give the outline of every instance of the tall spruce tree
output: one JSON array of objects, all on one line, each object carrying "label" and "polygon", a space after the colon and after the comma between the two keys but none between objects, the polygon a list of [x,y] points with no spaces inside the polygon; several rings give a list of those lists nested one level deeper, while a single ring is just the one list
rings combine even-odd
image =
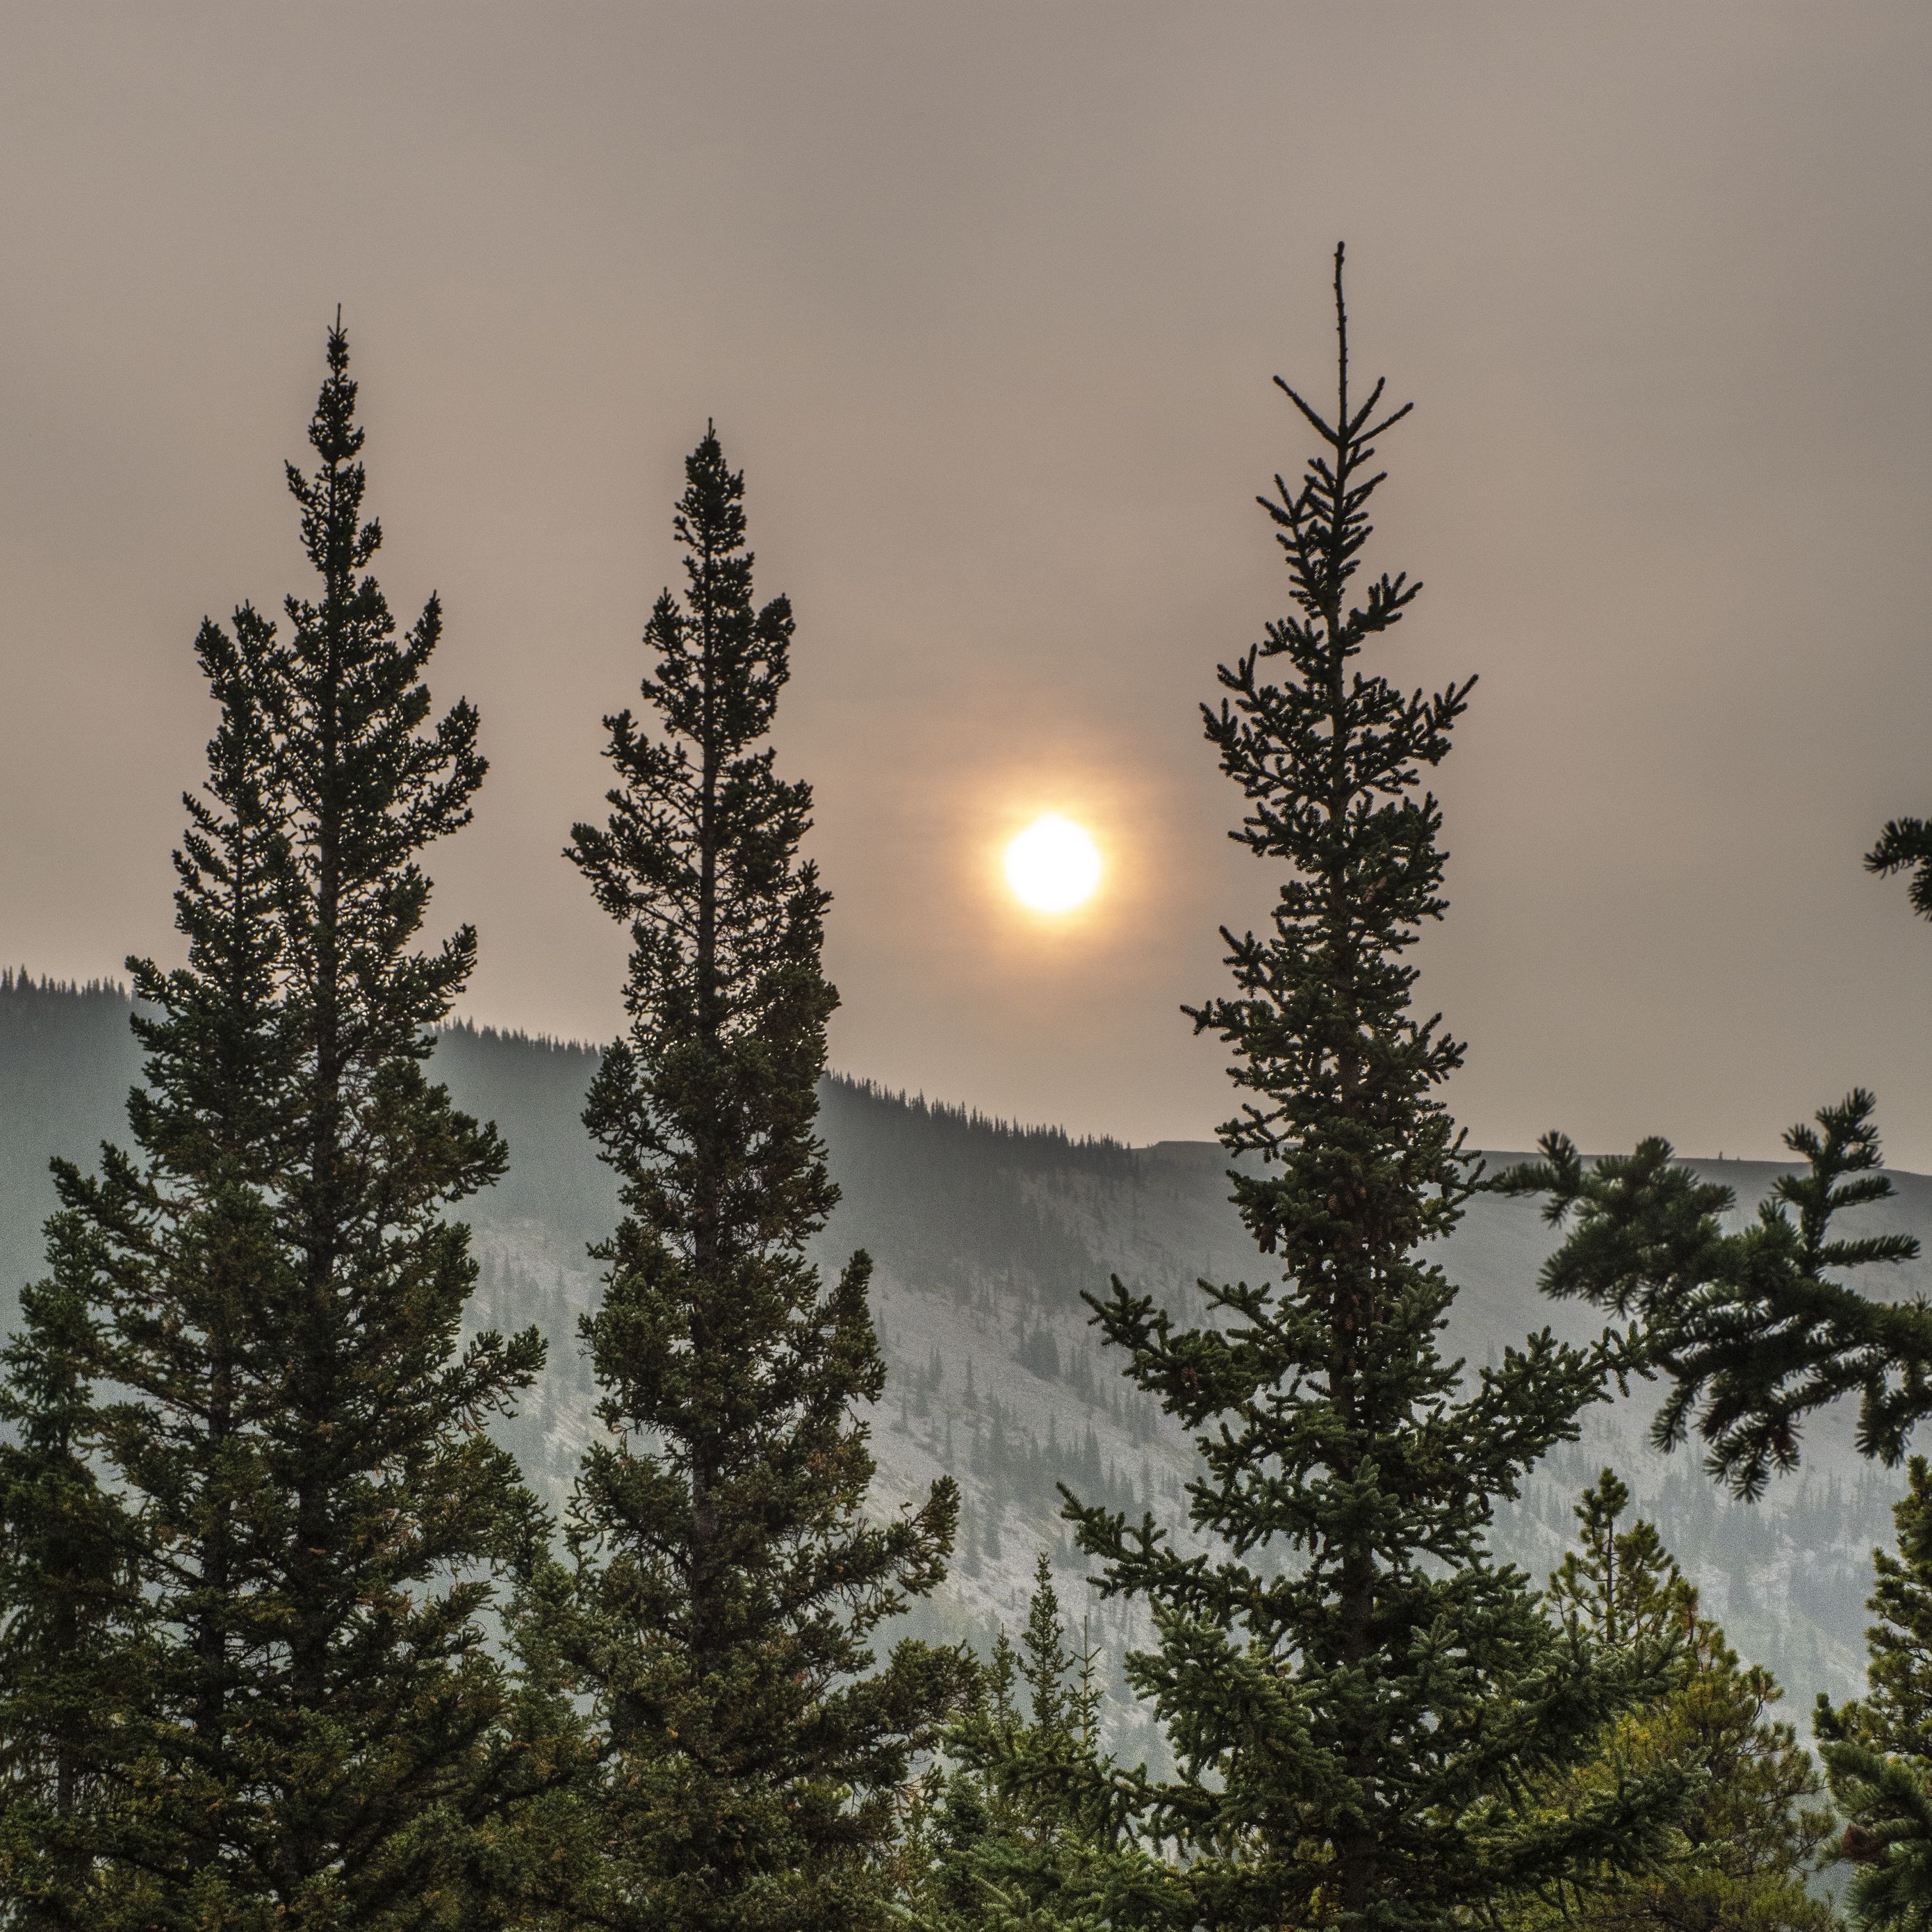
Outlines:
[{"label": "tall spruce tree", "polygon": [[1420,586],[1383,574],[1352,593],[1368,536],[1375,440],[1408,412],[1352,392],[1340,249],[1334,261],[1340,381],[1332,419],[1281,385],[1322,446],[1300,488],[1262,500],[1276,527],[1298,609],[1220,676],[1226,696],[1204,712],[1207,734],[1247,804],[1237,841],[1286,872],[1268,936],[1225,934],[1237,990],[1192,1016],[1233,1048],[1244,1107],[1220,1136],[1230,1154],[1258,1161],[1233,1175],[1236,1205],[1279,1282],[1203,1284],[1206,1318],[1192,1324],[1117,1282],[1096,1316],[1133,1377],[1195,1434],[1202,1469],[1188,1490],[1194,1550],[1161,1525],[1069,1502],[1082,1546],[1103,1562],[1101,1588],[1147,1599],[1159,1640],[1130,1670],[1167,1728],[1178,1770],[1144,1788],[1148,1825],[1187,1862],[1195,1918],[1218,1926],[1436,1927],[1557,1878],[1640,1858],[1681,1794],[1669,1766],[1591,1793],[1572,1816],[1551,1818],[1522,1802],[1523,1779],[1580,1756],[1645,1672],[1631,1652],[1600,1656],[1548,1615],[1522,1574],[1493,1559],[1485,1542],[1494,1504],[1603,1393],[1610,1352],[1558,1346],[1545,1330],[1466,1381],[1436,1344],[1455,1290],[1424,1248],[1451,1230],[1476,1181],[1438,1090],[1463,1057],[1460,1046],[1411,1011],[1411,947],[1444,908],[1439,810],[1420,775],[1444,758],[1470,685],[1409,695],[1366,664],[1366,654],[1411,608]]},{"label": "tall spruce tree", "polygon": [[687,598],[660,596],[644,638],[656,664],[641,687],[662,730],[651,736],[626,712],[606,720],[617,784],[605,826],[578,825],[569,852],[605,910],[632,932],[627,1033],[608,1051],[588,1097],[586,1124],[621,1182],[626,1216],[598,1254],[608,1266],[603,1305],[584,1322],[605,1432],[586,1454],[570,1515],[574,1584],[559,1614],[557,1642],[591,1698],[603,1768],[590,1796],[596,1845],[572,1910],[612,1928],[862,1927],[879,1908],[872,1861],[890,1832],[896,1788],[964,1685],[962,1659],[908,1640],[875,1670],[868,1635],[941,1577],[957,1513],[956,1486],[944,1479],[918,1509],[880,1526],[863,1514],[872,1468],[861,1411],[880,1394],[884,1373],[867,1309],[868,1258],[856,1254],[827,1288],[803,1252],[836,1202],[814,1124],[833,992],[820,970],[824,892],[797,848],[808,824],[809,788],[778,778],[766,738],[787,672],[794,620],[784,598],[754,608],[740,476],[709,431],[688,460],[674,528],[686,553]]},{"label": "tall spruce tree", "polygon": [[53,1224],[54,1282],[87,1311],[95,1402],[90,1461],[135,1516],[146,1678],[106,1776],[128,1799],[94,1852],[100,1924],[112,1909],[142,1925],[386,1928],[454,1922],[466,1865],[465,1834],[489,1808],[505,1755],[492,1732],[504,1695],[481,1624],[496,1571],[524,1550],[533,1516],[512,1462],[481,1432],[541,1366],[538,1338],[459,1335],[475,1275],[465,1231],[442,1210],[502,1171],[502,1144],[426,1078],[424,1063],[475,957],[468,928],[430,952],[415,950],[430,890],[418,854],[464,823],[484,769],[466,704],[434,720],[422,673],[441,630],[436,602],[401,637],[369,568],[382,535],[361,515],[364,481],[346,338],[338,324],[310,436],[319,467],[288,472],[318,592],[286,600],[287,636],[247,606],[197,642],[221,719],[176,868],[188,964],[172,973],[133,961],[147,1080],[129,1103],[140,1160],[108,1148],[98,1178],[56,1166],[64,1210]]}]

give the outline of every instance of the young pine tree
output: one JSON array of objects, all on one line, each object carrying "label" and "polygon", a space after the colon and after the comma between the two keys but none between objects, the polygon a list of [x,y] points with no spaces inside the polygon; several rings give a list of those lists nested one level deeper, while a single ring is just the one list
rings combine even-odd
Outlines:
[{"label": "young pine tree", "polygon": [[1101,1932],[1104,1927],[1160,1922],[1185,1899],[1168,1867],[1133,1838],[1120,1781],[1100,1744],[1103,1696],[1095,1676],[1096,1652],[1071,1648],[1071,1635],[1042,1551],[1018,1645],[1001,1630],[970,1710],[947,1731],[943,1745],[946,1762],[931,1766],[916,1788],[899,1852],[898,1902],[902,1917],[920,1932]]},{"label": "young pine tree", "polygon": [[1148,1600],[1160,1642],[1130,1668],[1168,1732],[1178,1774],[1145,1790],[1150,1830],[1176,1843],[1187,1865],[1197,1918],[1220,1927],[1339,1924],[1356,1932],[1448,1922],[1561,1875],[1637,1857],[1680,1793],[1668,1768],[1598,1795],[1568,1819],[1546,1818],[1517,1802],[1521,1779],[1581,1755],[1641,1672],[1626,1654],[1600,1658],[1550,1617],[1522,1574],[1494,1561],[1485,1542],[1494,1504],[1602,1394],[1607,1358],[1537,1336],[1468,1381],[1436,1345],[1455,1291],[1424,1247],[1449,1232],[1476,1182],[1438,1093],[1462,1049],[1412,1012],[1410,948],[1444,909],[1439,812],[1420,775],[1444,758],[1470,686],[1405,694],[1366,656],[1411,607],[1420,586],[1384,575],[1352,592],[1369,534],[1374,440],[1407,412],[1352,392],[1338,249],[1339,396],[1332,420],[1287,390],[1324,447],[1300,488],[1264,500],[1286,555],[1297,610],[1220,676],[1228,697],[1205,714],[1207,733],[1248,806],[1238,841],[1285,871],[1268,937],[1226,934],[1237,992],[1193,1015],[1233,1048],[1245,1105],[1220,1136],[1229,1152],[1260,1163],[1234,1176],[1236,1205],[1278,1282],[1202,1286],[1208,1318],[1192,1327],[1118,1283],[1096,1316],[1136,1381],[1194,1432],[1204,1468],[1188,1492],[1198,1555],[1155,1522],[1070,1503],[1082,1544],[1104,1563],[1102,1588]]},{"label": "young pine tree", "polygon": [[875,1670],[868,1636],[941,1577],[957,1512],[956,1487],[942,1480],[918,1510],[879,1526],[863,1514],[872,1466],[858,1411],[879,1397],[884,1373],[868,1316],[862,1253],[826,1289],[803,1253],[836,1201],[814,1129],[826,1024],[836,999],[819,965],[825,894],[797,851],[811,806],[808,787],[778,778],[766,738],[787,672],[793,618],[784,599],[754,608],[739,476],[709,432],[690,458],[674,528],[686,553],[687,600],[661,596],[645,635],[656,663],[641,688],[661,726],[652,736],[626,712],[607,721],[616,785],[607,825],[576,826],[570,852],[604,910],[631,929],[628,1033],[608,1050],[588,1096],[586,1124],[622,1184],[626,1216],[608,1244],[605,1300],[585,1324],[606,1433],[586,1454],[570,1515],[575,1582],[558,1615],[556,1646],[581,1675],[604,1758],[590,1802],[596,1846],[572,1911],[606,1928],[776,1928],[864,1926],[879,1910],[872,1861],[887,1837],[905,1767],[961,1695],[966,1666],[952,1653],[904,1641]]},{"label": "young pine tree", "polygon": [[1916,1455],[1909,1461],[1907,1494],[1894,1506],[1897,1552],[1874,1551],[1875,1589],[1868,1606],[1879,1619],[1867,1632],[1870,1650],[1868,1696],[1834,1708],[1821,1695],[1814,1724],[1834,1796],[1849,1820],[1841,1849],[1859,1868],[1847,1894],[1852,1914],[1864,1925],[1917,1929],[1932,1922],[1932,1465]]},{"label": "young pine tree", "polygon": [[54,1280],[89,1312],[93,1384],[112,1390],[92,1435],[92,1462],[137,1520],[145,1678],[105,1777],[135,1800],[98,1858],[98,1883],[142,1924],[393,1928],[452,1922],[466,1865],[465,1834],[490,1807],[504,1755],[493,1734],[504,1692],[480,1625],[495,1571],[523,1551],[532,1515],[512,1462],[481,1433],[541,1364],[536,1337],[458,1336],[476,1273],[464,1230],[442,1210],[502,1172],[502,1145],[426,1078],[424,1063],[475,956],[467,928],[430,952],[415,950],[429,892],[418,854],[466,822],[483,769],[466,704],[434,721],[422,674],[440,634],[436,603],[400,638],[369,566],[381,535],[361,514],[364,478],[345,337],[338,326],[310,433],[318,470],[288,472],[318,593],[287,601],[288,636],[244,606],[230,633],[205,624],[197,649],[221,712],[205,796],[191,799],[176,904],[188,961],[172,973],[133,961],[147,1082],[129,1106],[140,1160],[107,1149],[98,1179],[57,1167],[64,1212],[52,1223]]},{"label": "young pine tree", "polygon": [[1689,1802],[1646,1871],[1612,1876],[1594,1888],[1565,1888],[1508,1916],[1512,1932],[1556,1932],[1559,1926],[1592,1932],[1832,1932],[1836,1916],[1808,1886],[1832,1838],[1834,1822],[1816,1768],[1790,1725],[1768,1714],[1782,1694],[1768,1671],[1742,1663],[1648,1521],[1623,1524],[1630,1493],[1607,1469],[1578,1505],[1579,1541],[1551,1580],[1550,1596],[1560,1613],[1604,1649],[1645,1645],[1675,1648],[1671,1676],[1662,1695],[1608,1726],[1594,1755],[1539,1787],[1539,1802],[1560,1814],[1620,1780],[1662,1765],[1688,1768],[1696,1775]]}]

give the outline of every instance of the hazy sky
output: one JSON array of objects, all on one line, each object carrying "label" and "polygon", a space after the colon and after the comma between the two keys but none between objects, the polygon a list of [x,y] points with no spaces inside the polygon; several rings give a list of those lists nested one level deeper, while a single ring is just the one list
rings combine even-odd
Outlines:
[{"label": "hazy sky", "polygon": [[[603,790],[598,717],[633,698],[648,604],[674,568],[668,505],[707,415],[746,471],[761,594],[790,593],[800,622],[780,762],[817,786],[841,1067],[1000,1112],[1143,1139],[1206,1135],[1229,1105],[1220,1059],[1176,1011],[1222,984],[1216,927],[1264,910],[1265,872],[1224,840],[1238,802],[1201,741],[1194,706],[1286,596],[1256,491],[1306,447],[1270,376],[1326,386],[1328,252],[1346,236],[1359,362],[1418,406],[1389,442],[1378,561],[1428,584],[1390,658],[1403,680],[1481,679],[1443,777],[1453,909],[1425,950],[1424,994],[1470,1046],[1453,1100],[1479,1142],[1515,1147],[1557,1124],[1596,1148],[1660,1130],[1690,1151],[1772,1152],[1782,1126],[1857,1081],[1876,1088],[1894,1161],[1932,1168],[1932,932],[1858,862],[1886,816],[1931,812],[1932,8],[1899,6],[1178,4],[46,4],[0,7],[0,957],[78,976],[171,945],[168,856],[211,721],[190,651],[198,620],[301,581],[282,460],[301,454],[328,320],[342,303],[362,389],[385,588],[405,614],[437,587],[449,620],[434,688],[479,703],[492,769],[475,827],[434,854],[436,928],[474,919],[483,955],[467,1009],[482,1021],[584,1036],[614,1030],[623,944],[557,853]],[[1018,916],[994,880],[1000,840],[1049,808],[1090,824],[1111,868],[1093,916],[1054,928]]]}]

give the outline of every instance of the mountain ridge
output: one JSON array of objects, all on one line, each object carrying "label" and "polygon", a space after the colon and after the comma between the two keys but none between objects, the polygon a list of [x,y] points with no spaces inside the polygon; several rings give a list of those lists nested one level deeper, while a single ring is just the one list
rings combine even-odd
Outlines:
[{"label": "mountain ridge", "polygon": [[[1070,1585],[1084,1568],[1057,1516],[1059,1482],[1113,1506],[1179,1517],[1193,1454],[1163,1414],[1126,1383],[1090,1332],[1083,1297],[1116,1274],[1179,1310],[1192,1300],[1198,1278],[1252,1277],[1263,1265],[1227,1200],[1229,1157],[1217,1142],[1168,1140],[1140,1146],[1003,1121],[842,1076],[822,1084],[820,1126],[842,1200],[811,1252],[828,1270],[862,1246],[874,1260],[874,1310],[889,1368],[887,1395],[872,1417],[878,1508],[896,1508],[941,1473],[956,1476],[964,1492],[960,1550],[942,1597],[920,1614],[926,1627],[981,1640],[1022,1609],[1036,1549],[1046,1548]],[[1843,1415],[1812,1430],[1803,1474],[1777,1483],[1763,1504],[1738,1504],[1716,1492],[1689,1455],[1661,1456],[1645,1442],[1650,1395],[1594,1411],[1580,1443],[1553,1452],[1497,1522],[1498,1547],[1538,1575],[1560,1556],[1575,1498],[1606,1462],[1616,1464],[1744,1653],[1771,1665],[1798,1700],[1858,1688],[1870,1546],[1890,1538],[1887,1506],[1904,1479],[1858,1460]],[[615,1221],[618,1197],[577,1118],[599,1048],[460,1023],[440,1038],[433,1064],[464,1109],[497,1120],[512,1148],[510,1173],[464,1208],[481,1267],[478,1324],[542,1327],[550,1342],[551,1366],[530,1405],[502,1431],[552,1509],[560,1509],[590,1422],[593,1392],[574,1330],[600,1286],[585,1249]],[[0,976],[0,1322],[10,1328],[20,1284],[39,1272],[39,1224],[52,1204],[47,1156],[82,1159],[102,1139],[123,1138],[124,1095],[140,1072],[124,988],[66,988]],[[1580,1340],[1599,1326],[1592,1310],[1541,1297],[1534,1280],[1556,1238],[1533,1203],[1478,1196],[1440,1253],[1460,1290],[1444,1336],[1449,1354],[1478,1364],[1538,1328]],[[1932,1177],[1894,1171],[1894,1199],[1864,1214],[1868,1228],[1932,1232]],[[1144,1632],[1134,1606],[1090,1601],[1085,1610],[1118,1685],[1120,1654]],[[1687,1162],[1735,1189],[1744,1214],[1783,1168],[1776,1162]],[[1118,1741],[1130,1754],[1158,1755],[1158,1743],[1125,1700],[1115,1704]],[[1900,1294],[1932,1291],[1932,1264],[1923,1257],[1893,1275]],[[1521,1155],[1485,1154],[1491,1170]]]}]

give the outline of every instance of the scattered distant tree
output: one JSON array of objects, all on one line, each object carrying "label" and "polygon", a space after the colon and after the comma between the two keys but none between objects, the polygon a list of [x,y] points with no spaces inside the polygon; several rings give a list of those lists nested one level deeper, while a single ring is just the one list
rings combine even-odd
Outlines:
[{"label": "scattered distant tree", "polygon": [[[484,769],[466,704],[434,720],[422,674],[441,629],[436,601],[403,638],[369,569],[381,532],[361,516],[364,479],[346,338],[337,327],[310,436],[320,466],[288,474],[318,592],[286,602],[287,635],[244,605],[230,632],[206,623],[196,647],[221,716],[176,868],[188,964],[173,972],[132,961],[147,1082],[128,1105],[140,1159],[107,1148],[98,1178],[61,1166],[50,1251],[64,1324],[106,1400],[86,1444],[89,1464],[136,1522],[144,1674],[101,1776],[126,1799],[97,1877],[147,1925],[388,1928],[455,1922],[476,1828],[496,1803],[515,1754],[496,1731],[506,1694],[481,1622],[497,1574],[524,1552],[536,1521],[512,1460],[482,1435],[541,1366],[537,1336],[459,1336],[476,1276],[465,1231],[443,1210],[502,1172],[502,1145],[427,1079],[423,1063],[474,962],[472,932],[416,950],[429,893],[419,853],[465,823]],[[32,1329],[10,1366],[16,1399],[46,1376],[46,1350]]]},{"label": "scattered distant tree", "polygon": [[1896,1464],[1913,1426],[1932,1409],[1932,1307],[1874,1300],[1839,1276],[1915,1258],[1919,1244],[1902,1233],[1842,1237],[1834,1226],[1840,1214],[1889,1198],[1869,1094],[1858,1090],[1784,1136],[1804,1167],[1775,1179],[1754,1222],[1728,1233],[1723,1220],[1735,1204],[1732,1190],[1699,1178],[1663,1138],[1646,1138],[1629,1155],[1586,1161],[1564,1135],[1544,1137],[1544,1160],[1514,1168],[1491,1183],[1500,1192],[1546,1196],[1545,1217],[1568,1231],[1540,1276],[1545,1293],[1585,1300],[1634,1322],[1649,1364],[1674,1384],[1654,1424],[1654,1438],[1666,1448],[1682,1442],[1694,1425],[1714,1474],[1748,1498],[1760,1496],[1772,1472],[1796,1467],[1805,1417],[1851,1392],[1861,1395],[1857,1443],[1864,1454]]},{"label": "scattered distant tree", "polygon": [[1611,1352],[1559,1346],[1546,1331],[1468,1379],[1436,1346],[1455,1292],[1426,1250],[1453,1228],[1476,1180],[1438,1092],[1463,1051],[1411,1009],[1410,948],[1444,909],[1439,811],[1420,774],[1444,758],[1470,686],[1407,694],[1367,664],[1365,653],[1411,608],[1419,586],[1384,575],[1351,592],[1370,531],[1375,441],[1407,412],[1352,392],[1338,250],[1339,398],[1332,420],[1282,386],[1323,446],[1300,487],[1264,500],[1286,554],[1297,610],[1220,676],[1227,698],[1206,713],[1207,734],[1247,803],[1238,842],[1286,870],[1268,937],[1226,934],[1237,991],[1193,1015],[1234,1049],[1244,1108],[1220,1135],[1229,1153],[1259,1161],[1234,1178],[1236,1204],[1278,1283],[1202,1285],[1207,1319],[1192,1327],[1118,1283],[1096,1316],[1137,1382],[1194,1432],[1203,1468],[1188,1490],[1198,1555],[1156,1520],[1069,1504],[1082,1545],[1104,1563],[1101,1588],[1148,1600],[1158,1639],[1129,1669],[1166,1727],[1178,1771],[1142,1785],[1147,1829],[1180,1850],[1198,1921],[1222,1928],[1340,1925],[1355,1932],[1449,1922],[1569,1875],[1642,1862],[1683,1799],[1682,1774],[1662,1765],[1588,1795],[1570,1816],[1550,1816],[1522,1802],[1522,1784],[1585,1757],[1610,1716],[1648,1688],[1648,1663],[1629,1651],[1601,1653],[1551,1617],[1521,1574],[1494,1560],[1486,1543],[1494,1506],[1604,1394]]},{"label": "scattered distant tree", "polygon": [[1509,1916],[1512,1932],[1554,1932],[1562,1925],[1588,1932],[1831,1932],[1836,1916],[1808,1885],[1832,1843],[1835,1824],[1816,1768],[1789,1725],[1768,1714],[1782,1694],[1768,1671],[1742,1663],[1648,1521],[1623,1523],[1630,1493],[1608,1469],[1578,1506],[1579,1541],[1551,1580],[1550,1598],[1560,1613],[1598,1647],[1611,1649],[1646,1643],[1675,1651],[1671,1675],[1660,1696],[1610,1724],[1594,1754],[1540,1787],[1539,1802],[1561,1813],[1622,1780],[1664,1765],[1690,1769],[1696,1776],[1690,1802],[1646,1870],[1611,1876],[1606,1883],[1563,1886]]},{"label": "scattered distant tree", "polygon": [[882,1911],[878,1866],[909,1762],[962,1695],[968,1665],[952,1652],[905,1640],[876,1669],[868,1636],[942,1577],[958,1512],[956,1487],[944,1479],[916,1511],[877,1526],[863,1512],[873,1466],[860,1414],[882,1392],[884,1372],[867,1309],[868,1258],[857,1254],[827,1289],[803,1252],[836,1201],[814,1128],[826,1024],[836,1000],[819,964],[826,894],[797,850],[811,808],[808,788],[778,778],[766,738],[787,672],[793,617],[784,599],[754,607],[739,476],[709,431],[689,460],[674,528],[686,552],[687,600],[661,596],[645,635],[656,662],[642,688],[662,730],[649,736],[626,712],[607,720],[617,783],[606,825],[576,826],[570,852],[604,910],[632,932],[627,1033],[608,1050],[590,1094],[585,1122],[621,1182],[626,1216],[604,1246],[606,1296],[583,1327],[602,1399],[568,1516],[574,1576],[555,1612],[554,1640],[587,1694],[601,1769],[587,1796],[595,1840],[565,1919],[615,1928],[860,1928]]},{"label": "scattered distant tree", "polygon": [[1874,1551],[1875,1590],[1868,1605],[1879,1620],[1870,1629],[1868,1696],[1834,1708],[1821,1695],[1815,1724],[1834,1796],[1848,1818],[1840,1850],[1858,1868],[1846,1898],[1854,1916],[1864,1925],[1888,1928],[1921,1928],[1932,1921],[1932,1466],[1916,1456],[1908,1463],[1908,1492],[1894,1507],[1897,1552]]}]

